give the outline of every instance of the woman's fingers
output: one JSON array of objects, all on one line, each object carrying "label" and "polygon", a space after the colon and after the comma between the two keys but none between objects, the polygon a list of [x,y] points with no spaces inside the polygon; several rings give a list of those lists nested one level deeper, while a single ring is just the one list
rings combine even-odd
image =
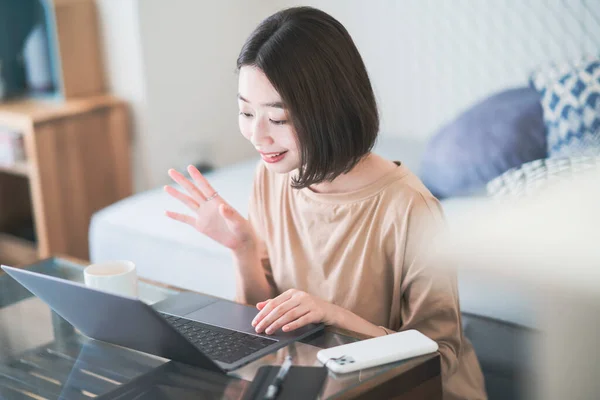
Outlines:
[{"label": "woman's fingers", "polygon": [[263,309],[270,300],[271,302],[271,299],[266,299],[268,300],[262,301],[257,303],[256,306],[259,311]]},{"label": "woman's fingers", "polygon": [[295,330],[311,323],[313,323],[317,322],[315,319],[314,315],[312,312],[308,312],[308,313],[293,321],[283,326],[282,331],[287,332]]},{"label": "woman's fingers", "polygon": [[165,186],[164,189],[168,194],[180,201],[184,204],[194,212],[198,210],[199,206],[198,202],[191,198],[191,197],[180,192],[176,189],[170,186]]},{"label": "woman's fingers", "polygon": [[302,305],[300,305],[291,309],[284,314],[276,320],[269,326],[265,329],[265,333],[269,335],[275,332],[284,326],[289,324],[297,320],[310,312],[308,308]]},{"label": "woman's fingers", "polygon": [[204,176],[200,173],[196,167],[190,165],[187,169],[190,175],[206,199],[213,196],[216,192],[209,183]]},{"label": "woman's fingers", "polygon": [[290,298],[290,299],[282,303],[273,309],[257,324],[255,329],[258,334],[264,331],[276,321],[291,310],[299,305],[299,303],[295,298]]},{"label": "woman's fingers", "polygon": [[170,211],[166,211],[165,213],[168,217],[173,219],[187,224],[193,227],[195,227],[196,220],[194,217]]},{"label": "woman's fingers", "polygon": [[182,174],[174,169],[169,169],[168,173],[171,178],[185,189],[197,203],[204,202],[206,198],[199,189]]},{"label": "woman's fingers", "polygon": [[235,210],[231,207],[225,203],[220,203],[219,210],[220,214],[224,219],[227,226],[231,232],[237,235],[243,234],[245,232],[244,227],[244,223],[246,220]]},{"label": "woman's fingers", "polygon": [[268,302],[264,308],[256,315],[252,322],[252,326],[257,327],[260,322],[279,305],[285,302],[291,298],[291,292],[286,291]]}]

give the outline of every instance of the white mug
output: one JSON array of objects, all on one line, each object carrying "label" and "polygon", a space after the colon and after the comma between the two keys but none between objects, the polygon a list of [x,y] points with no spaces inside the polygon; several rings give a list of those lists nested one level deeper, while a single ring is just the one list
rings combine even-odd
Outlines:
[{"label": "white mug", "polygon": [[117,261],[109,261],[92,264],[84,269],[84,279],[86,286],[116,294],[133,297],[137,297],[137,278],[135,265],[132,261],[119,260]]}]

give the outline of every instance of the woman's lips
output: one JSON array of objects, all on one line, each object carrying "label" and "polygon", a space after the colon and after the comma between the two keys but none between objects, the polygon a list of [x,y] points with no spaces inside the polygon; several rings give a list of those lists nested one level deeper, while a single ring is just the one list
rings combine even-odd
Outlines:
[{"label": "woman's lips", "polygon": [[262,158],[265,162],[270,163],[276,163],[282,160],[285,156],[287,152],[288,151],[284,151],[280,152],[276,152],[266,153],[260,152]]}]

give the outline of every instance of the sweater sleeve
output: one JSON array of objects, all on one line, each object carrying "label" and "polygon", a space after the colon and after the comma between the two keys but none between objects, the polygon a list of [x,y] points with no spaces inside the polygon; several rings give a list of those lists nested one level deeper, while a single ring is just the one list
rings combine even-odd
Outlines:
[{"label": "sweater sleeve", "polygon": [[[396,283],[397,291],[395,312],[401,314],[390,320],[400,321],[399,331],[414,329],[419,331],[438,343],[442,364],[442,374],[444,381],[456,372],[462,343],[462,330],[456,276],[455,272],[446,266],[433,264],[435,241],[445,228],[441,207],[435,198],[425,198],[420,194],[414,198],[397,227],[394,237],[396,243],[391,258],[396,272]],[[388,333],[396,332],[386,327],[381,327]]]}]

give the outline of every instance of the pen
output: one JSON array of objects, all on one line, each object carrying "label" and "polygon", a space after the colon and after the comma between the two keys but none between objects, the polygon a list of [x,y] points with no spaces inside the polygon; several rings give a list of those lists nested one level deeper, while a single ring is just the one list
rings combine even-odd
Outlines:
[{"label": "pen", "polygon": [[292,358],[288,355],[285,359],[281,366],[281,367],[273,381],[269,386],[265,395],[264,400],[271,400],[275,399],[277,395],[280,390],[282,383],[286,376],[291,366],[292,362]]}]

